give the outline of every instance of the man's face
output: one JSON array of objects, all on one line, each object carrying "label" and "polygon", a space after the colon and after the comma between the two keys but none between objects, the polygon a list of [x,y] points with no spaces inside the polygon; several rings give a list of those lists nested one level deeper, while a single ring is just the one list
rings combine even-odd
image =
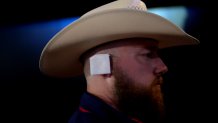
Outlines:
[{"label": "man's face", "polygon": [[163,114],[163,98],[161,90],[162,79],[161,74],[167,71],[167,68],[160,58],[157,54],[157,42],[151,41],[146,42],[140,42],[130,43],[127,45],[122,46],[117,49],[119,53],[116,57],[113,69],[113,74],[115,78],[115,83],[114,87],[115,89],[114,93],[117,98],[117,107],[122,111],[132,116],[140,117],[142,119],[146,117],[146,119],[151,118],[151,120],[155,119],[159,119]]}]

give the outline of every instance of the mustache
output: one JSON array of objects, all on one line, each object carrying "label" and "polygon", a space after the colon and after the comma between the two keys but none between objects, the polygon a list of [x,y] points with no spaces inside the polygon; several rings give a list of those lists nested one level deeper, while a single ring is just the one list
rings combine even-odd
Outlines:
[{"label": "mustache", "polygon": [[157,76],[154,81],[153,84],[158,85],[162,85],[163,83],[163,77],[161,76]]}]

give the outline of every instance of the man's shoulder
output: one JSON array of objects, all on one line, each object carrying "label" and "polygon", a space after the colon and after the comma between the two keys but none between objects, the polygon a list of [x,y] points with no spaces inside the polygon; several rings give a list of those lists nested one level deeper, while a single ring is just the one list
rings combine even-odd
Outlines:
[{"label": "man's shoulder", "polygon": [[87,111],[86,113],[86,111],[82,112],[80,111],[76,111],[72,116],[69,121],[68,123],[107,123],[107,121],[106,121],[102,118],[95,114],[95,113]]}]

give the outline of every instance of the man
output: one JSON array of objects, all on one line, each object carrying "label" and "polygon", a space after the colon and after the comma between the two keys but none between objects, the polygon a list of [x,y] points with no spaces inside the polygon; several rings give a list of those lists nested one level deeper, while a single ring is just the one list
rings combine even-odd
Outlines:
[{"label": "man", "polygon": [[177,26],[165,19],[157,15],[147,12],[147,8],[143,2],[139,0],[118,0],[97,8],[87,13],[75,22],[69,25],[52,38],[44,49],[41,56],[40,63],[40,68],[42,72],[48,75],[56,77],[71,77],[80,75],[84,72],[87,82],[87,90],[81,98],[81,102],[80,106],[69,121],[69,123],[111,123],[115,122],[124,123],[133,123],[162,122],[164,117],[164,107],[162,93],[161,94],[162,75],[167,71],[167,67],[156,52],[160,49],[175,46],[184,45],[197,44],[198,40],[187,34]]}]

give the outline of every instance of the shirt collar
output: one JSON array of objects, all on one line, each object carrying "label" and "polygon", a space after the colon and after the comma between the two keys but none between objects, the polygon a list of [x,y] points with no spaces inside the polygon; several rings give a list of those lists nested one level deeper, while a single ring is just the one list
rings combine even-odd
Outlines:
[{"label": "shirt collar", "polygon": [[141,122],[137,122],[140,120],[135,120],[135,118],[131,118],[121,112],[118,111],[103,101],[99,98],[87,92],[85,92],[82,96],[80,106],[83,110],[85,110],[89,112],[92,112],[100,116],[105,119],[113,117],[120,120],[121,121],[127,123],[143,123]]}]

